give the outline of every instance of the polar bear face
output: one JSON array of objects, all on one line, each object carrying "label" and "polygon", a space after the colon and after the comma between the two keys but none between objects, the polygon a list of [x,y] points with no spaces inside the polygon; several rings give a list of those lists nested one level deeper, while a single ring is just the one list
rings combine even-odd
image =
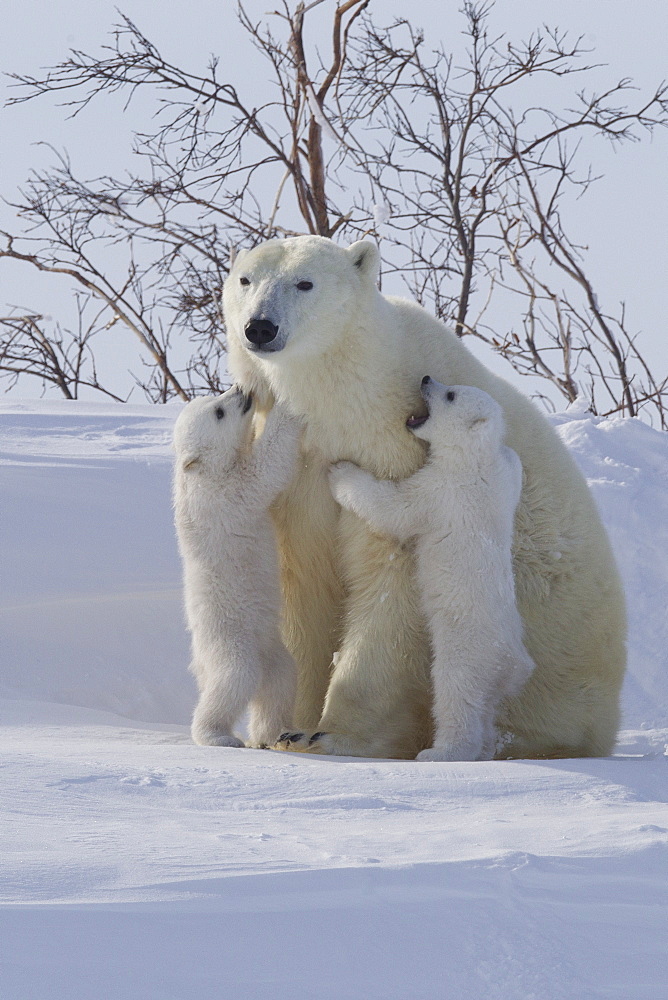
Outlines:
[{"label": "polar bear face", "polygon": [[376,288],[379,259],[377,248],[372,243],[360,241],[345,249],[323,237],[309,236],[269,241],[251,250],[239,252],[224,287],[223,306],[229,335],[244,349],[259,360],[275,364],[297,349],[301,357],[322,354],[331,345],[336,343],[341,331],[349,321],[351,313],[359,304],[361,286],[367,283]]},{"label": "polar bear face", "polygon": [[407,421],[407,427],[418,437],[430,443],[431,447],[439,449],[457,447],[468,453],[488,448],[497,449],[501,444],[504,433],[503,409],[486,391],[470,386],[446,386],[425,375],[420,390],[428,411],[425,416],[410,416]]},{"label": "polar bear face", "polygon": [[195,468],[212,468],[223,473],[236,462],[240,451],[249,444],[251,435],[252,397],[243,393],[238,387],[233,387],[221,395],[214,397],[203,397],[192,400],[180,413],[174,428],[174,444],[179,468],[185,472]]}]

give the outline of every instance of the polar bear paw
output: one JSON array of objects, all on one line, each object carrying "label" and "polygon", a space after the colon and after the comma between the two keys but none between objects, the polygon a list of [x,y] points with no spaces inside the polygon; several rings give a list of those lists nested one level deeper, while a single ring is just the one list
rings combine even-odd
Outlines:
[{"label": "polar bear paw", "polygon": [[360,482],[364,482],[367,475],[360,467],[348,461],[340,461],[330,466],[329,475],[330,488],[334,497],[342,506],[350,507],[354,500],[356,486],[359,490]]},{"label": "polar bear paw", "polygon": [[240,739],[233,734],[210,730],[204,730],[198,729],[192,731],[192,737],[194,742],[199,745],[206,746],[214,746],[236,748],[243,748],[246,744]]},{"label": "polar bear paw", "polygon": [[440,744],[424,750],[417,755],[416,760],[421,761],[475,761],[481,759],[482,753],[482,748],[476,743],[465,741]]},{"label": "polar bear paw", "polygon": [[303,732],[283,732],[279,738],[271,749],[290,752],[315,753],[326,754],[334,752],[333,750],[324,748],[330,734],[322,732],[317,732],[312,734]]},{"label": "polar bear paw", "polygon": [[382,750],[361,738],[346,734],[320,731],[312,733],[311,732],[284,732],[272,749],[291,752],[350,757],[376,757],[385,755]]}]

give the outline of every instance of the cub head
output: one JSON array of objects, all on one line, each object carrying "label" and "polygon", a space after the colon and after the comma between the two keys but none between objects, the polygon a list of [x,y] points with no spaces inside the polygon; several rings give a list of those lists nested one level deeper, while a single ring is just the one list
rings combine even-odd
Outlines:
[{"label": "cub head", "polygon": [[360,241],[344,250],[325,237],[300,236],[281,240],[271,240],[253,249],[239,252],[224,286],[223,303],[232,369],[236,372],[248,370],[249,357],[263,369],[279,365],[284,358],[298,352],[300,357],[323,354],[355,315],[360,306],[360,295],[376,288],[379,263],[378,250],[372,242]]},{"label": "cub head", "polygon": [[504,423],[502,407],[486,392],[473,386],[446,386],[425,375],[422,381],[421,392],[427,411],[426,416],[410,416],[407,421],[407,427],[418,437],[430,443],[431,447],[439,450],[456,447],[467,453],[490,447],[496,448],[501,445],[504,433]]},{"label": "cub head", "polygon": [[236,385],[219,396],[197,398],[188,403],[180,413],[174,428],[174,444],[178,469],[183,472],[198,469],[210,469],[223,472],[235,463],[240,452],[249,444],[252,432],[252,396],[244,394]]}]

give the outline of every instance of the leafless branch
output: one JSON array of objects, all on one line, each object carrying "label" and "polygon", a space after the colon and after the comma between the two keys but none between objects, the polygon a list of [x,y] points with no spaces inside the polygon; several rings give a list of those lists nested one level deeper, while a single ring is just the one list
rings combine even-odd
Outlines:
[{"label": "leafless branch", "polygon": [[[235,247],[306,232],[352,240],[375,232],[381,245],[385,280],[400,274],[409,292],[463,336],[477,336],[533,382],[535,396],[546,382],[567,401],[585,397],[593,411],[654,414],[665,428],[666,379],[654,375],[622,310],[615,317],[599,301],[586,265],[586,251],[567,226],[574,202],[597,180],[590,163],[601,140],[620,146],[668,124],[668,90],[665,83],[643,97],[626,78],[593,92],[587,85],[596,64],[580,39],[558,29],[540,28],[521,43],[490,29],[496,13],[493,2],[465,2],[461,11],[468,48],[461,63],[404,17],[385,27],[370,17],[371,0],[346,0],[330,6],[329,39],[312,42],[313,12],[324,15],[324,0],[301,3],[282,0],[278,10],[255,21],[241,4],[237,15],[254,54],[269,71],[274,87],[268,100],[224,77],[216,58],[199,74],[168,60],[124,14],[100,54],[77,51],[41,76],[15,75],[13,104],[54,95],[72,117],[82,114],[104,93],[122,94],[126,107],[140,88],[152,94],[157,103],[150,130],[135,135],[138,169],[121,178],[104,175],[86,183],[76,176],[66,155],[55,153],[54,168],[32,174],[15,206],[25,229],[5,235],[0,255],[69,281],[97,302],[101,311],[95,336],[112,336],[121,326],[133,333],[140,350],[137,383],[151,400],[160,401],[224,386],[224,335],[219,296]],[[64,364],[61,327],[50,329],[27,313],[3,327],[12,351],[24,350],[31,359],[26,369],[66,393],[85,381]],[[529,103],[538,78],[572,86],[567,105]],[[501,305],[512,315],[508,333],[490,321]],[[91,360],[89,341],[77,334],[69,347]]]}]

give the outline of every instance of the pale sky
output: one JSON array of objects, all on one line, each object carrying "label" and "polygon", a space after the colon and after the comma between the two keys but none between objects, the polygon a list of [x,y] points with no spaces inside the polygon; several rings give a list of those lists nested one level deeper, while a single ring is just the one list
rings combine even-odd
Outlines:
[{"label": "pale sky", "polygon": [[[641,331],[641,345],[658,376],[668,371],[668,334],[663,299],[668,271],[668,131],[614,152],[603,143],[597,152],[594,172],[606,174],[580,203],[569,227],[590,247],[587,265],[604,307],[613,312],[618,301],[625,300],[630,329]],[[491,20],[495,30],[522,38],[539,24],[557,25],[583,37],[596,62],[608,63],[602,78],[612,82],[629,75],[643,91],[651,91],[668,75],[668,5],[654,0],[587,0],[535,0],[530,4],[498,0]],[[33,145],[41,141],[69,151],[75,171],[88,178],[106,172],[121,172],[128,161],[128,139],[142,107],[124,116],[119,96],[94,103],[92,110],[74,122],[64,122],[64,113],[51,98],[1,111],[0,194],[11,199],[31,167],[45,167],[54,161],[50,150]],[[248,89],[253,84],[248,49],[241,43],[235,17],[236,3],[229,0],[193,0],[185,5],[174,0],[118,0],[118,5],[172,61],[202,72],[211,52],[218,54],[229,76]],[[1,69],[36,75],[40,68],[62,60],[70,47],[97,51],[117,18],[116,5],[108,0],[25,0],[4,10],[0,46]],[[374,0],[369,10],[380,24],[400,15],[425,28],[430,41],[457,47],[463,19],[456,13],[462,4],[416,0],[407,5],[399,0]],[[61,282],[41,278],[30,267],[2,261],[0,265],[0,302],[38,309],[55,317],[66,307],[68,293]],[[106,348],[106,361],[125,371],[127,343],[120,339]],[[247,0],[246,9],[258,18],[276,6],[269,0]],[[500,360],[486,358],[500,375],[511,377],[510,365]],[[0,208],[3,226],[12,227],[12,214]],[[31,394],[24,383],[23,395],[38,395],[37,385]],[[526,379],[518,383],[529,392]]]}]

